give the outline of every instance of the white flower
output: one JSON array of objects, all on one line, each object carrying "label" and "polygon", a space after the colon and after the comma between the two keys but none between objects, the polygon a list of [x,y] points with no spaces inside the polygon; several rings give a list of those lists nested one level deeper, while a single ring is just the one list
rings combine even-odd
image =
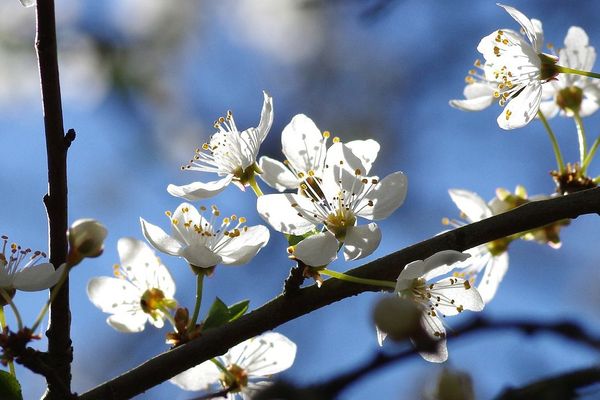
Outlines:
[{"label": "white flower", "polygon": [[513,7],[499,4],[518,22],[526,36],[527,40],[520,34],[510,29],[500,29],[483,38],[477,48],[486,61],[483,65],[478,59],[474,64],[481,72],[472,69],[466,80],[468,84],[464,92],[466,100],[451,100],[449,105],[467,111],[478,111],[487,107],[497,100],[504,109],[496,120],[502,129],[514,129],[526,125],[537,115],[542,95],[542,84],[553,78],[558,72],[554,67],[556,57],[542,53],[543,35],[541,22],[535,19],[531,20]]},{"label": "white flower", "polygon": [[[250,226],[243,226],[247,219],[234,215],[224,218],[219,226],[215,226],[216,217],[220,216],[220,212],[214,204],[211,209],[212,217],[210,221],[204,218],[195,207],[187,203],[182,203],[173,214],[167,212],[171,225],[172,232],[170,236],[159,227],[149,223],[142,218],[140,218],[143,233],[147,241],[155,248],[164,253],[184,258],[191,266],[201,268],[211,268],[218,264],[233,265],[240,265],[249,262],[269,240],[269,231],[264,225]],[[201,212],[207,209],[201,206]]]},{"label": "white flower", "polygon": [[87,287],[87,294],[91,302],[105,313],[113,314],[107,318],[108,325],[121,332],[142,332],[147,321],[159,329],[163,327],[164,314],[170,309],[174,308],[176,303],[173,299],[175,292],[175,284],[167,269],[156,255],[144,242],[131,238],[121,238],[118,242],[118,249],[121,265],[115,265],[114,271],[115,277],[96,277],[91,279]]},{"label": "white flower", "polygon": [[104,241],[108,233],[106,228],[99,222],[93,219],[78,219],[69,228],[67,233],[68,237],[70,250],[69,259],[70,265],[72,266],[80,262],[83,258],[88,257],[92,258],[100,256],[103,251]]},{"label": "white flower", "polygon": [[[321,133],[313,121],[303,114],[298,114],[292,118],[291,122],[284,128],[281,138],[282,144],[282,151],[286,159],[283,163],[265,156],[261,157],[259,161],[260,168],[263,172],[260,176],[268,185],[280,191],[288,189],[298,189],[305,180],[321,179],[324,171],[327,146],[327,141],[330,136],[328,131]],[[364,173],[367,174],[376,158],[380,147],[376,141],[371,139],[351,141],[345,144],[361,159],[366,169]],[[333,138],[334,143],[338,142],[339,138]],[[309,177],[309,171],[313,176]]]},{"label": "white flower", "polygon": [[[51,263],[38,263],[42,259],[46,257],[45,253],[38,251],[33,251],[29,248],[25,249],[15,243],[8,244],[8,236],[1,236],[2,242],[2,250],[0,253],[0,288],[8,292],[9,296],[14,290],[29,291],[39,291],[47,289],[55,285],[60,278],[66,265],[64,264],[56,270]],[[28,260],[23,267],[21,265],[28,256]],[[0,303],[4,303],[4,299],[0,297]]]},{"label": "white flower", "polygon": [[192,201],[211,197],[219,193],[232,182],[243,190],[258,169],[256,165],[256,159],[260,146],[266,137],[273,121],[272,98],[264,91],[264,101],[259,125],[240,132],[235,124],[232,113],[228,112],[226,117],[219,118],[215,123],[215,127],[218,131],[212,135],[210,141],[202,145],[202,148],[197,149],[194,157],[187,166],[182,167],[183,170],[188,170],[217,173],[220,179],[207,182],[195,182],[184,186],[169,185],[167,191],[174,196],[183,198]]},{"label": "white flower", "polygon": [[239,395],[244,399],[250,399],[256,391],[268,385],[268,381],[263,380],[274,374],[286,370],[293,364],[296,353],[296,345],[283,335],[273,332],[267,332],[261,335],[245,341],[233,347],[224,355],[214,359],[225,371],[216,366],[213,361],[207,361],[174,377],[170,381],[184,390],[192,391],[207,390],[212,386],[217,384],[225,388],[231,388],[227,395],[230,400],[236,399]]},{"label": "white flower", "polygon": [[[395,291],[400,297],[413,301],[423,309],[421,321],[424,331],[433,339],[438,340],[438,351],[434,353],[420,352],[421,356],[426,360],[432,362],[444,362],[448,356],[446,341],[446,331],[443,323],[444,317],[456,315],[465,310],[480,311],[484,308],[484,304],[477,290],[471,286],[468,280],[455,277],[450,277],[431,282],[435,278],[445,275],[454,268],[454,263],[466,260],[470,255],[451,250],[446,250],[435,254],[427,259],[414,261],[408,264],[400,274],[397,280]],[[378,336],[381,341],[385,336],[378,332]]]},{"label": "white flower", "polygon": [[[571,116],[573,108],[582,117],[589,116],[597,110],[600,104],[600,81],[584,76],[572,74],[561,74],[544,86],[540,109],[547,118],[552,118],[560,111],[561,115]],[[594,47],[589,46],[589,37],[581,27],[571,26],[564,40],[564,47],[557,52],[562,66],[583,71],[591,71],[595,61],[596,55]]]},{"label": "white flower", "polygon": [[[509,263],[509,257],[506,251],[509,241],[501,240],[481,245],[466,251],[472,257],[462,263],[456,265],[456,269],[460,269],[466,278],[473,282],[479,278],[477,289],[485,304],[489,303],[494,297],[499,285],[507,271]],[[461,212],[461,216],[469,223],[477,222],[507,210],[507,205],[496,197],[488,204],[477,194],[466,190],[456,189],[450,189],[449,193],[452,200]],[[453,225],[462,226],[458,221],[452,221]]]},{"label": "white flower", "polygon": [[[305,180],[301,185],[301,194],[275,194],[262,196],[257,199],[257,209],[262,218],[278,231],[290,235],[303,235],[311,233],[317,233],[290,249],[294,257],[312,266],[326,265],[334,259],[340,244],[344,243],[344,256],[346,260],[354,260],[370,255],[379,245],[381,234],[377,224],[357,225],[357,216],[370,220],[379,220],[387,217],[402,204],[406,196],[407,184],[405,175],[401,172],[392,173],[380,181],[377,177],[365,176],[370,166],[365,164],[348,146],[342,143],[335,143],[327,151],[322,179]],[[314,171],[308,171],[306,178],[314,177]],[[322,226],[327,229],[322,232],[316,231]]]}]

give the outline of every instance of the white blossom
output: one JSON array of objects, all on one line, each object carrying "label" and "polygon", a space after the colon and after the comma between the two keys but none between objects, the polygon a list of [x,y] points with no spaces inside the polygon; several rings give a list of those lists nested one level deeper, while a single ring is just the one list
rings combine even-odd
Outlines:
[{"label": "white blossom", "polygon": [[118,242],[118,251],[121,264],[114,266],[114,277],[96,277],[91,279],[87,287],[87,294],[91,302],[104,312],[111,314],[107,319],[108,325],[121,332],[139,332],[143,331],[147,322],[158,328],[162,328],[164,324],[165,313],[176,306],[174,298],[175,290],[175,284],[169,272],[152,250],[144,242],[131,238],[121,238]]},{"label": "white blossom", "polygon": [[290,235],[314,235],[289,249],[293,256],[309,265],[316,266],[326,265],[334,259],[340,245],[344,245],[344,256],[346,260],[353,260],[369,256],[379,245],[381,234],[379,227],[373,222],[366,225],[357,225],[357,218],[361,217],[370,220],[380,220],[386,218],[403,203],[406,195],[407,183],[405,175],[399,171],[391,174],[380,180],[375,176],[367,176],[370,167],[346,145],[340,142],[332,145],[327,151],[322,179],[307,179],[315,177],[315,172],[311,170],[307,172],[301,185],[299,194],[272,194],[259,197],[257,201],[257,209],[262,218],[278,231]]},{"label": "white blossom", "polygon": [[[218,264],[233,265],[240,265],[249,262],[269,240],[269,231],[264,225],[245,226],[246,218],[235,215],[223,218],[220,225],[215,225],[221,213],[215,205],[211,207],[211,221],[207,220],[195,207],[187,203],[181,203],[174,213],[166,212],[171,224],[171,235],[167,234],[164,230],[140,218],[143,233],[147,241],[155,248],[164,253],[184,258],[191,266],[201,268],[212,268]],[[200,207],[200,211],[206,211],[206,207]]]},{"label": "white blossom", "polygon": [[226,117],[219,118],[215,123],[216,132],[211,137],[208,143],[204,143],[201,148],[196,149],[194,157],[187,166],[182,167],[182,170],[186,170],[215,173],[220,177],[216,180],[207,182],[195,182],[187,185],[177,186],[172,184],[168,185],[167,191],[174,196],[184,198],[191,201],[212,197],[225,189],[230,183],[234,183],[243,190],[255,173],[259,172],[256,160],[260,146],[267,136],[273,120],[272,98],[264,91],[264,102],[258,127],[252,127],[241,132],[237,128],[232,113],[228,112]]},{"label": "white blossom", "polygon": [[213,361],[207,361],[174,377],[170,381],[181,388],[190,391],[207,390],[214,386],[219,385],[223,388],[231,388],[227,396],[231,400],[241,397],[249,400],[257,390],[265,387],[269,383],[264,379],[287,369],[293,364],[296,353],[296,345],[286,337],[274,332],[267,332],[261,335],[245,341],[233,347],[225,354],[214,359],[224,370],[220,369]]}]

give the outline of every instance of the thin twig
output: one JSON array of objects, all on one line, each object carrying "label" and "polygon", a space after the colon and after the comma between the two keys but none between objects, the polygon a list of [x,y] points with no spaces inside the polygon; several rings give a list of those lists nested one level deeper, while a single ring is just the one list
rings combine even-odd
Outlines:
[{"label": "thin twig", "polygon": [[[80,400],[105,400],[128,399],[202,362],[224,353],[236,344],[306,314],[340,300],[367,291],[380,291],[382,288],[329,279],[319,288],[314,285],[300,289],[296,296],[279,296],[256,310],[224,326],[207,331],[199,338],[155,357],[113,379],[81,395]],[[547,200],[531,202],[508,212],[444,233],[351,270],[347,274],[365,278],[395,280],[406,264],[412,261],[426,258],[442,250],[450,249],[463,251],[500,238],[546,225],[567,218],[573,219],[580,215],[600,213],[600,188],[595,188]]]}]

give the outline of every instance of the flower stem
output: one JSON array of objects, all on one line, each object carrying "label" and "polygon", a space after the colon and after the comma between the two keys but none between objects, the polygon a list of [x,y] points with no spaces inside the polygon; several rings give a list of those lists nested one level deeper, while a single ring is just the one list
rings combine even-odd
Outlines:
[{"label": "flower stem", "polygon": [[566,67],[558,65],[556,65],[557,70],[561,73],[563,73],[579,75],[600,79],[600,74],[592,72],[579,70]]},{"label": "flower stem", "polygon": [[[4,306],[0,306],[0,327],[1,327],[3,331],[6,327],[6,319],[4,311]],[[8,364],[10,374],[16,377],[16,373],[13,361],[9,361]]]},{"label": "flower stem", "polygon": [[252,188],[257,197],[263,196],[264,194],[260,188],[256,181],[255,175],[253,173],[248,180],[248,183],[251,188]]},{"label": "flower stem", "polygon": [[31,328],[34,333],[35,331],[41,323],[47,312],[50,306],[55,299],[64,283],[68,275],[70,269],[69,265],[65,265],[59,280],[53,288],[52,288],[50,297],[38,315],[34,323]]},{"label": "flower stem", "polygon": [[547,120],[541,111],[538,111],[538,116],[540,120],[543,124],[547,132],[552,145],[557,164],[558,169],[561,174],[565,172],[565,167],[564,163],[558,142],[554,133],[549,125]]},{"label": "flower stem", "polygon": [[4,300],[11,308],[14,314],[17,321],[18,330],[20,331],[23,329],[23,325],[21,317],[19,312],[17,308],[8,294],[3,288],[0,288],[0,295]]},{"label": "flower stem", "polygon": [[582,166],[587,155],[587,144],[583,122],[578,112],[574,110],[572,110],[576,126],[579,144],[580,159],[580,163]]},{"label": "flower stem", "polygon": [[319,270],[319,273],[337,279],[345,281],[350,282],[375,286],[380,286],[386,288],[392,288],[392,289],[396,287],[396,283],[394,282],[382,280],[369,279],[352,276],[326,269],[321,269],[323,270]]},{"label": "flower stem", "polygon": [[591,162],[594,157],[599,145],[600,145],[600,137],[599,135],[593,143],[581,166],[581,174],[585,174],[587,168]]},{"label": "flower stem", "polygon": [[177,328],[176,323],[174,317],[170,314],[170,310],[167,307],[161,306],[158,308],[161,312],[162,311],[164,318],[168,320],[176,332],[177,332]]},{"label": "flower stem", "polygon": [[600,184],[600,175],[594,178],[593,179],[592,181],[596,184]]},{"label": "flower stem", "polygon": [[188,324],[187,329],[189,333],[195,326],[199,315],[201,304],[203,288],[203,280],[205,275],[202,271],[197,274],[196,300],[194,309],[193,314]]}]

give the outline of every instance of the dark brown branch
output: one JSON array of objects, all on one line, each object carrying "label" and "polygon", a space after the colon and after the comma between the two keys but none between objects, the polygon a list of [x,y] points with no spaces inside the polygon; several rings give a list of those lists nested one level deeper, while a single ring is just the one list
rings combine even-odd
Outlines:
[{"label": "dark brown branch", "polygon": [[[67,215],[67,166],[66,161],[67,149],[74,136],[74,132],[65,138],[63,123],[57,54],[54,0],[37,0],[36,11],[37,31],[35,45],[39,64],[48,165],[48,192],[44,198],[49,224],[49,246],[50,260],[56,268],[65,262],[68,249],[66,234],[68,224]],[[45,399],[59,399],[64,398],[65,387],[70,391],[72,352],[70,333],[69,287],[67,279],[52,304],[50,310],[50,324],[46,334],[48,338],[48,352],[54,368],[64,388],[57,388],[54,381],[48,381],[48,389]]]},{"label": "dark brown branch", "polygon": [[[81,395],[82,400],[110,400],[130,398],[204,361],[224,353],[235,344],[342,299],[367,291],[380,291],[379,287],[354,284],[330,279],[325,281],[320,289],[314,285],[302,289],[294,296],[280,296],[230,324],[207,332],[200,338],[152,358],[139,366]],[[463,251],[481,244],[520,232],[537,228],[562,219],[600,212],[600,187],[548,200],[532,202],[506,213],[444,233],[349,271],[350,275],[380,279],[395,280],[406,264],[412,261],[426,258],[442,250],[449,249]]]}]

